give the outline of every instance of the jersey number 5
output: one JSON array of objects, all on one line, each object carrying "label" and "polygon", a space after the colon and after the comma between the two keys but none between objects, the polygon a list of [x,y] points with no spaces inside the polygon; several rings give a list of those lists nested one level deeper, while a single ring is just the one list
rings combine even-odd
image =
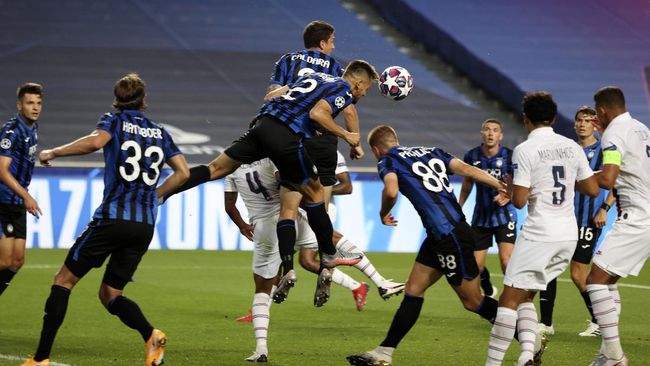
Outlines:
[{"label": "jersey number 5", "polygon": [[452,188],[450,184],[449,179],[446,173],[446,168],[441,159],[434,159],[429,160],[428,165],[426,165],[420,161],[413,163],[411,167],[413,172],[414,173],[422,178],[423,185],[427,190],[438,193],[444,189],[448,192],[452,192]]},{"label": "jersey number 5", "polygon": [[554,187],[559,188],[558,191],[553,192],[552,197],[552,203],[555,205],[561,205],[565,201],[565,197],[566,187],[561,181],[565,180],[565,170],[564,166],[553,166],[552,171],[554,182]]},{"label": "jersey number 5", "polygon": [[[134,141],[130,140],[124,142],[121,146],[121,150],[125,151],[130,150],[134,153],[123,162],[131,167],[131,173],[127,173],[127,170],[124,165],[119,165],[119,172],[121,177],[128,182],[131,182],[137,179],[140,175],[140,161],[142,157],[142,151],[141,146]],[[159,165],[163,162],[164,154],[161,148],[157,146],[150,146],[144,150],[144,157],[148,158],[154,155],[156,156],[150,166],[148,171],[142,172],[142,179],[144,183],[150,186],[155,185],[158,180],[160,173]],[[150,171],[153,171],[153,177],[150,177]]]}]

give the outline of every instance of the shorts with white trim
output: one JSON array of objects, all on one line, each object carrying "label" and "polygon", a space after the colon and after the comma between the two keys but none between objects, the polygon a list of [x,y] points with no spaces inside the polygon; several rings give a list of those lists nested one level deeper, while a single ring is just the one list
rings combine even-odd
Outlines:
[{"label": "shorts with white trim", "polygon": [[599,249],[595,254],[593,258],[593,263],[607,272],[622,277],[626,277],[629,275],[637,276],[643,267],[648,257],[650,257],[650,226],[631,225],[618,219],[613,225],[611,230],[607,233]]},{"label": "shorts with white trim", "polygon": [[559,276],[568,266],[575,250],[576,246],[576,240],[553,242],[541,242],[529,240],[520,235],[516,241],[512,255],[508,264],[504,278],[504,285],[515,288],[531,291],[540,291],[545,290],[548,283]]}]

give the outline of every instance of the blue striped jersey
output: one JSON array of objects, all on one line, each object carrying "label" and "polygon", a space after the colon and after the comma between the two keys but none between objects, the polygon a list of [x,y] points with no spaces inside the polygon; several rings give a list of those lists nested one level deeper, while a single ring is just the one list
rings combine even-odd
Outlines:
[{"label": "blue striped jersey", "polygon": [[[0,156],[5,156],[12,159],[9,168],[9,172],[18,182],[23,188],[27,189],[31,181],[33,170],[35,164],[38,140],[38,123],[34,123],[31,129],[24,120],[18,114],[5,123],[0,130]],[[0,181],[0,203],[5,204],[20,205],[24,204],[23,199],[18,196],[8,187]]]},{"label": "blue striped jersey", "polygon": [[[511,202],[504,206],[500,206],[492,200],[498,193],[498,191],[488,186],[476,183],[476,201],[473,214],[472,221],[473,226],[488,228],[497,227],[506,224],[510,221],[516,221],[517,216],[515,207]],[[486,156],[481,145],[470,150],[465,154],[464,159],[465,163],[481,169],[495,178],[501,180],[506,174],[513,177],[512,160],[512,150],[504,146],[500,146],[497,154],[491,157]]]},{"label": "blue striped jersey", "polygon": [[418,213],[428,234],[437,240],[452,232],[456,225],[466,220],[461,208],[457,201],[450,184],[449,175],[450,175],[449,164],[454,157],[442,150],[434,147],[409,147],[395,146],[390,149],[387,155],[383,156],[378,163],[379,176],[383,180],[387,174],[393,173],[397,175],[400,192],[409,199]]},{"label": "blue striped jersey", "polygon": [[[579,193],[576,189],[574,201],[575,213],[578,225],[578,227],[589,226],[594,226],[593,219],[610,192],[605,189],[601,189],[599,195],[595,197],[587,196]],[[600,139],[593,144],[583,148],[589,162],[590,167],[593,171],[602,170],[603,158]]]},{"label": "blue striped jersey", "polygon": [[308,138],[312,137],[314,130],[320,126],[309,118],[309,111],[321,100],[325,100],[332,109],[332,117],[335,118],[341,110],[354,102],[351,92],[351,85],[341,77],[336,77],[322,73],[310,73],[301,77],[294,83],[289,85],[289,90],[281,96],[270,100],[263,105],[257,116],[269,115],[289,125],[294,132],[301,134]]},{"label": "blue striped jersey", "polygon": [[342,76],[344,70],[339,63],[332,57],[326,54],[316,50],[303,50],[297,52],[289,53],[282,56],[275,64],[273,72],[270,77],[269,84],[274,84],[282,86],[294,83],[300,77],[307,73],[316,72],[320,72],[335,76]]},{"label": "blue striped jersey", "polygon": [[93,219],[112,219],[138,222],[154,225],[157,213],[157,199],[156,188],[164,163],[174,156],[180,154],[170,135],[161,126],[146,118],[141,111],[125,110],[118,113],[108,113],[102,116],[97,124],[97,129],[107,131],[113,137],[103,148],[105,165],[103,201],[94,214]]}]

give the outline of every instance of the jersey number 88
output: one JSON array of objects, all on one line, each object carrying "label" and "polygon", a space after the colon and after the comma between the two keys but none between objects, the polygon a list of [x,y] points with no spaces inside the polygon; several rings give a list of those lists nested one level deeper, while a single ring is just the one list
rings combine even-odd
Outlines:
[{"label": "jersey number 88", "polygon": [[450,184],[449,179],[446,173],[446,168],[442,160],[433,158],[426,164],[420,161],[413,163],[411,167],[413,172],[421,178],[424,186],[427,190],[437,193],[441,192],[444,189],[451,194],[452,188]]}]

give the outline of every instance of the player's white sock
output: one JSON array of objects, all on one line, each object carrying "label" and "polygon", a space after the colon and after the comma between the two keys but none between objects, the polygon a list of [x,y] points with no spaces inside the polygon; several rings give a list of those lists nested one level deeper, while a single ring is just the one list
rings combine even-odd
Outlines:
[{"label": "player's white sock", "polygon": [[539,330],[537,313],[534,304],[531,302],[527,302],[519,305],[517,309],[517,326],[519,341],[521,345],[519,363],[522,364],[533,359],[535,350],[535,343]]},{"label": "player's white sock", "polygon": [[[358,269],[364,273],[377,287],[381,287],[385,279],[380,275],[374,266],[366,256],[364,255],[360,262],[359,262],[353,266]],[[358,253],[363,255],[364,253],[346,237],[342,237],[337,244],[337,248],[350,252]]]},{"label": "player's white sock", "polygon": [[265,293],[256,293],[254,296],[252,308],[252,313],[254,333],[256,338],[256,352],[259,354],[264,354],[268,355],[267,343],[268,329],[270,318],[270,295]]},{"label": "player's white sock", "polygon": [[500,366],[502,363],[508,348],[513,339],[516,327],[518,312],[512,309],[504,307],[499,307],[497,313],[494,324],[491,331],[490,336],[488,352],[488,356],[485,365],[488,366]]},{"label": "player's white sock", "polygon": [[618,290],[617,284],[610,284],[609,286],[608,284],[608,289],[614,301],[617,312],[620,318],[622,307],[621,299],[620,294]]},{"label": "player's white sock", "polygon": [[332,272],[332,281],[338,284],[351,290],[358,289],[361,284],[348,275],[339,270],[335,268]]},{"label": "player's white sock", "polygon": [[610,359],[618,360],[623,356],[623,352],[620,342],[618,327],[618,323],[619,317],[616,308],[614,300],[609,290],[607,285],[595,284],[588,284],[587,288],[593,308],[594,315],[598,322],[601,331],[601,335],[603,342],[603,353]]}]

